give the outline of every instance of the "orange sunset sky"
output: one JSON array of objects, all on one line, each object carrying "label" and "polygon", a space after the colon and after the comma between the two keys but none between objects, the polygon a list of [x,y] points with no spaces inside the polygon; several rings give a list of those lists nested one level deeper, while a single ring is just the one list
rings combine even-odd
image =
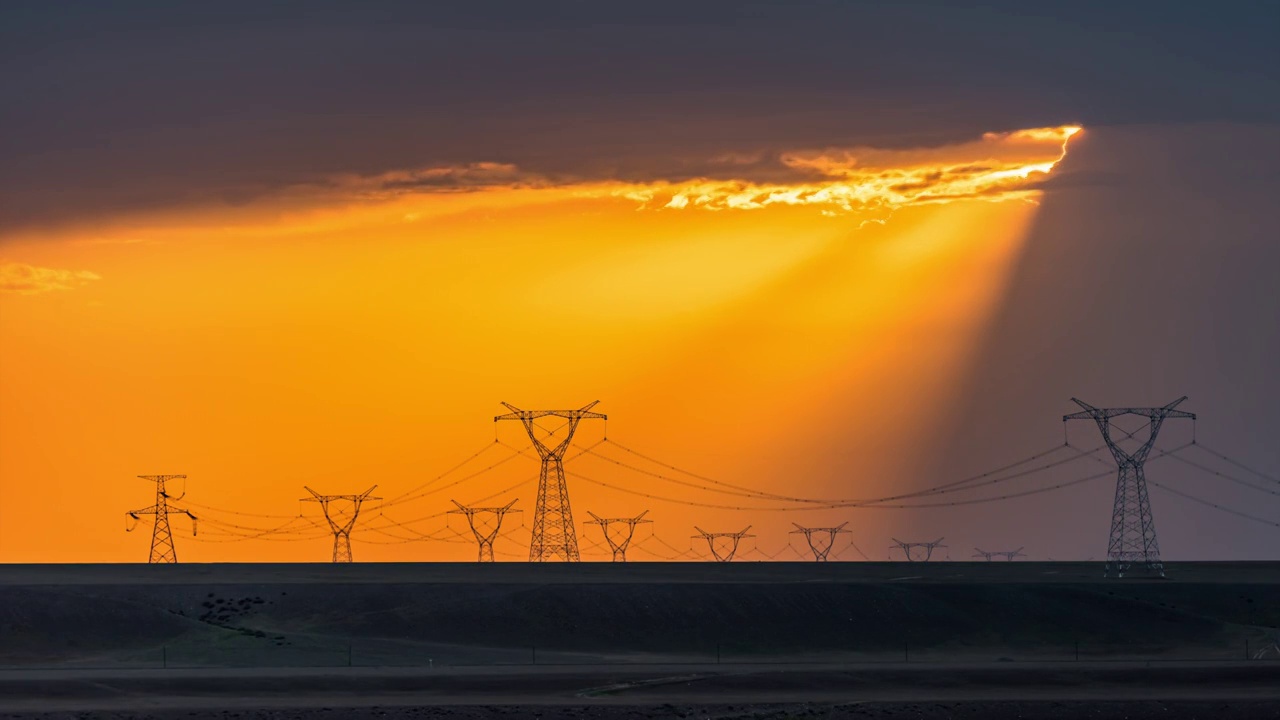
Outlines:
[{"label": "orange sunset sky", "polygon": [[[44,510],[6,513],[0,528],[0,561],[127,562],[145,559],[150,519],[124,533],[124,512],[151,504],[154,488],[140,474],[185,473],[186,506],[200,518],[199,536],[181,516],[172,521],[182,561],[326,561],[332,545],[314,504],[301,505],[304,484],[324,493],[355,493],[376,484],[383,499],[413,494],[409,502],[367,503],[353,541],[357,560],[470,560],[476,547],[456,534],[466,523],[442,514],[451,499],[492,505],[518,500],[498,559],[523,558],[533,511],[538,462],[510,451],[528,445],[517,422],[493,427],[502,400],[526,408],[573,408],[600,399],[609,439],[672,464],[740,486],[811,497],[875,497],[954,478],[920,476],[911,439],[934,425],[933,408],[949,401],[991,319],[1039,206],[1039,187],[1083,134],[1074,126],[999,131],[939,146],[794,148],[778,155],[787,175],[643,182],[564,180],[489,161],[419,168],[289,187],[247,206],[190,207],[109,215],[55,227],[10,230],[0,245],[0,439],[0,507]],[[821,526],[856,519],[854,538],[875,560],[904,519],[891,511],[740,511],[704,505],[768,506],[754,499],[705,493],[586,454],[567,464],[584,559],[607,559],[585,512],[624,517],[648,508],[652,531],[683,552],[695,525],[716,532],[752,525],[760,551],[772,553],[787,543],[791,521]],[[584,421],[574,444],[580,449],[606,437],[604,422]],[[668,472],[605,442],[596,452],[661,473]],[[879,408],[851,427],[840,410],[850,403]],[[711,161],[727,169],[759,159],[728,154]],[[464,469],[414,491],[482,449]],[[248,540],[242,535],[286,524],[289,531]],[[496,463],[493,469],[458,484],[447,482]],[[656,496],[630,495],[592,480]]]}]

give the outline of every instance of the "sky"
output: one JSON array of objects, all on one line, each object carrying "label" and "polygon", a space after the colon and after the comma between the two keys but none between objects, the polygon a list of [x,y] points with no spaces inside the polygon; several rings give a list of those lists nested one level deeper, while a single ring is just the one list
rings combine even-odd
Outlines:
[{"label": "sky", "polygon": [[[578,408],[596,399],[609,421],[582,421],[570,453],[568,485],[585,559],[609,559],[589,516],[645,516],[631,560],[707,554],[690,535],[753,528],[742,557],[789,559],[805,549],[793,526],[846,526],[839,558],[886,560],[892,540],[947,540],[946,558],[1022,546],[1033,559],[1102,559],[1115,481],[1107,476],[1007,500],[935,507],[827,507],[780,498],[881,499],[951,482],[1036,456],[1017,469],[1050,468],[956,493],[878,505],[986,499],[1108,473],[1108,467],[1062,445],[1073,396],[1099,406],[1160,406],[1187,394],[1199,446],[1151,461],[1152,501],[1163,554],[1170,559],[1279,559],[1280,295],[1275,292],[1280,146],[1280,10],[1263,4],[1079,3],[653,3],[624,8],[601,4],[223,3],[213,6],[148,2],[9,2],[0,11],[0,211],[0,562],[137,562],[146,558],[150,518],[125,515],[155,501],[148,474],[188,474],[171,489],[200,520],[173,519],[181,561],[328,561],[332,543],[304,486],[333,495],[374,491],[352,537],[356,560],[471,560],[476,552],[451,504],[516,505],[496,554],[511,561],[526,555],[539,468],[517,423],[493,423],[504,401],[523,408]],[[1156,447],[1170,450],[1192,439],[1190,424],[1170,421]],[[1098,446],[1098,429],[1074,422],[1066,437],[1080,451]]]}]

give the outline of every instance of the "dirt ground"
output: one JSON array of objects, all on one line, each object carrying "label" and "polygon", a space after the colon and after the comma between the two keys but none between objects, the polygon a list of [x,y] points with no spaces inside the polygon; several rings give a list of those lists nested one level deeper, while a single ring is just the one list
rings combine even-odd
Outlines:
[{"label": "dirt ground", "polygon": [[835,705],[810,703],[800,704],[731,705],[591,706],[512,706],[494,705],[381,708],[288,708],[245,710],[106,711],[86,713],[0,713],[0,720],[221,720],[406,720],[419,718],[437,720],[486,720],[492,718],[538,718],[542,720],[662,720],[668,718],[722,720],[1064,720],[1274,720],[1280,718],[1280,704],[1273,701],[1003,701],[864,703]]},{"label": "dirt ground", "polygon": [[71,717],[239,718],[510,717],[618,718],[965,717],[1215,717],[1273,717],[1280,708],[1280,663],[1172,663],[1160,665],[1119,663],[1051,664],[1010,668],[945,666],[781,668],[654,667],[645,670],[602,668],[477,668],[427,672],[420,669],[364,669],[310,671],[299,669],[228,670],[6,671],[0,674],[0,718]]}]

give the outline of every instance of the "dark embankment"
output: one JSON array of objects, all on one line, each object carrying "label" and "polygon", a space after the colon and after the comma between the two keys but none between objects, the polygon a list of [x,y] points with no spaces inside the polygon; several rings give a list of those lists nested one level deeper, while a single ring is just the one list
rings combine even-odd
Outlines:
[{"label": "dark embankment", "polygon": [[1280,623],[1280,565],[1264,563],[1201,563],[1171,566],[1168,579],[1102,580],[1100,566],[1062,563],[829,563],[737,563],[733,564],[445,565],[440,564],[101,566],[9,566],[0,568],[0,664],[14,666],[109,663],[198,665],[356,665],[698,661],[814,660],[1002,660],[1149,658],[1243,659],[1246,653],[1268,652]]}]

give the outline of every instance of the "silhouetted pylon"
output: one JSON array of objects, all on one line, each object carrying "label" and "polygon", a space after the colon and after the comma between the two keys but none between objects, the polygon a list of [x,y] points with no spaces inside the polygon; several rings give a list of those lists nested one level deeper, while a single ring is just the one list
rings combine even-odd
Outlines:
[{"label": "silhouetted pylon", "polygon": [[127,517],[135,521],[132,526],[126,524],[126,531],[132,531],[142,515],[154,515],[155,518],[148,563],[177,563],[177,557],[169,520],[169,513],[186,514],[192,521],[193,537],[197,531],[197,517],[190,511],[170,504],[185,496],[185,485],[183,493],[176,498],[171,498],[167,493],[165,484],[167,480],[181,479],[185,480],[187,476],[180,474],[172,475],[142,475],[137,477],[154,482],[156,486],[156,500],[152,506],[126,513]]},{"label": "silhouetted pylon", "polygon": [[[796,528],[792,533],[803,533],[807,542],[814,555],[815,562],[827,562],[837,534],[851,532],[844,527],[849,523],[845,522],[836,527],[820,528],[809,528],[793,523]],[[815,534],[818,538],[815,542]]]},{"label": "silhouetted pylon", "polygon": [[[601,526],[604,537],[613,552],[613,562],[626,562],[626,551],[633,537],[637,524],[653,522],[644,518],[648,511],[646,510],[633,518],[602,518],[589,511],[592,520],[587,521],[583,524],[596,524]],[[616,533],[611,531],[615,527],[619,528]]]},{"label": "silhouetted pylon", "polygon": [[[1163,407],[1096,408],[1077,399],[1071,398],[1083,411],[1063,416],[1063,420],[1090,419],[1095,421],[1118,467],[1118,472],[1104,576],[1109,576],[1113,571],[1121,578],[1134,561],[1144,562],[1148,570],[1164,575],[1145,476],[1144,466],[1164,421],[1169,418],[1185,418],[1195,420],[1195,414],[1174,409],[1188,398],[1184,396]],[[1132,452],[1125,451],[1112,436],[1112,419],[1122,415],[1134,415],[1148,418],[1149,436]]]},{"label": "silhouetted pylon", "polygon": [[891,537],[894,543],[893,547],[897,547],[902,550],[907,561],[914,562],[926,562],[930,560],[934,549],[939,548],[945,548],[946,546],[942,544],[943,538],[930,542],[904,542]]},{"label": "silhouetted pylon", "polygon": [[[742,538],[756,536],[747,534],[751,526],[749,525],[741,531],[734,533],[709,533],[695,526],[699,534],[690,537],[705,539],[714,558],[719,562],[728,562],[733,560]],[[728,540],[723,549],[717,546],[716,541],[721,539]]]},{"label": "silhouetted pylon", "polygon": [[976,554],[972,557],[983,557],[986,561],[991,562],[997,557],[1002,557],[1008,561],[1013,561],[1015,557],[1027,557],[1020,551],[1024,548],[1020,548],[1012,551],[985,551],[979,548],[975,548]]},{"label": "silhouetted pylon", "polygon": [[[452,514],[463,514],[466,518],[471,529],[479,545],[478,562],[495,562],[493,543],[499,534],[504,516],[509,512],[521,512],[517,510],[512,510],[515,500],[502,507],[473,507],[463,506],[454,499],[452,502],[459,508],[448,512]],[[477,527],[476,515],[492,514],[495,518],[492,528]]]},{"label": "silhouetted pylon", "polygon": [[[530,548],[529,560],[534,563],[550,560],[580,561],[580,556],[562,461],[581,419],[607,419],[606,415],[589,410],[599,402],[595,401],[577,410],[522,410],[508,403],[501,403],[512,412],[495,417],[495,422],[503,420],[520,420],[541,460],[541,467]],[[545,444],[537,437],[534,420],[549,416],[567,419],[567,432],[562,440],[554,445]]]},{"label": "silhouetted pylon", "polygon": [[[377,486],[376,484],[363,493],[356,495],[321,495],[309,487],[303,486],[314,497],[301,499],[305,501],[314,501],[319,503],[323,513],[334,535],[332,563],[353,563],[353,558],[350,541],[350,534],[357,521],[362,503],[366,500],[376,500],[381,499],[370,495]],[[349,513],[331,512],[331,504],[336,502],[348,502],[352,504]]]}]

